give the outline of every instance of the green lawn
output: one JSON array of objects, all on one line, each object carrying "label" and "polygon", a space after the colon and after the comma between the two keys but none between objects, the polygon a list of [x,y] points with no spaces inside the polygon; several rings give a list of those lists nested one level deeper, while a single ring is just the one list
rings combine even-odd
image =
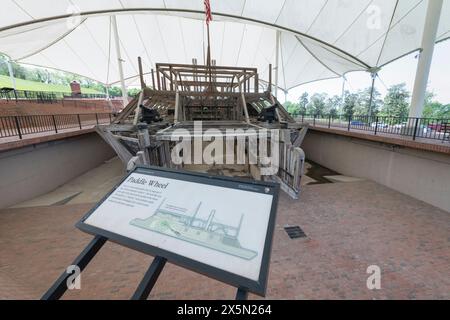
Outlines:
[{"label": "green lawn", "polygon": [[[64,85],[48,84],[32,81],[20,79],[16,78],[16,82],[17,90],[41,91],[50,92],[55,92],[70,93],[71,91],[69,85]],[[11,81],[9,76],[0,75],[0,88],[5,87],[12,87]],[[100,94],[104,93],[93,89],[81,87],[82,93],[89,94]]]}]

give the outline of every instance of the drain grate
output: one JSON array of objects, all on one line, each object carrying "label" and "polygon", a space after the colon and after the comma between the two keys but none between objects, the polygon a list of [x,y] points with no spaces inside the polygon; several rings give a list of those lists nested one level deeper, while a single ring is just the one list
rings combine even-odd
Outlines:
[{"label": "drain grate", "polygon": [[298,226],[286,226],[284,228],[288,235],[291,239],[305,238],[307,237],[303,230]]}]

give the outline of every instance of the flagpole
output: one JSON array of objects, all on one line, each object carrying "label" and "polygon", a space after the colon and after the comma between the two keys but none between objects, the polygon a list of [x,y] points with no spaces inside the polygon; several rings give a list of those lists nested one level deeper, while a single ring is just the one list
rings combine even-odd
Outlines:
[{"label": "flagpole", "polygon": [[207,39],[208,43],[207,50],[207,64],[209,72],[209,77],[210,89],[211,93],[213,91],[212,84],[212,77],[211,62],[211,58],[210,41],[210,37],[209,24],[207,21]]},{"label": "flagpole", "polygon": [[207,65],[210,66],[211,66],[211,60],[210,43],[210,38],[209,23],[205,23],[207,24],[207,39],[208,43],[207,48]]},{"label": "flagpole", "polygon": [[210,37],[209,22],[212,21],[211,10],[210,4],[209,0],[204,0],[205,10],[206,22],[205,20],[207,27],[207,39],[208,43],[207,48],[207,63],[206,61],[207,67],[207,72],[205,80],[207,81],[208,75],[207,75],[209,72],[209,89],[212,93],[213,90],[212,85],[212,73],[211,58],[210,41]]}]

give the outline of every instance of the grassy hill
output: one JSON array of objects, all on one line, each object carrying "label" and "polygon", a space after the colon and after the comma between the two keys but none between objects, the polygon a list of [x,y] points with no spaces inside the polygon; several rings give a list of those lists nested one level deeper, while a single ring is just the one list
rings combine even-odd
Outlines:
[{"label": "grassy hill", "polygon": [[[41,91],[50,92],[55,92],[70,93],[71,91],[69,85],[65,85],[47,84],[39,82],[20,79],[16,78],[16,82],[17,90]],[[11,81],[9,76],[0,75],[0,88],[5,87],[12,87]],[[104,93],[93,89],[87,88],[81,88],[82,93],[87,94],[102,94]]]}]

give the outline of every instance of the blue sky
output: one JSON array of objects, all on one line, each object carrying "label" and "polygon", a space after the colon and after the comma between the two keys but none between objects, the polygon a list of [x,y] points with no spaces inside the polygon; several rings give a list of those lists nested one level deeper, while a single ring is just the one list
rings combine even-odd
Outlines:
[{"label": "blue sky", "polygon": [[[436,96],[435,100],[445,104],[450,103],[450,41],[445,41],[436,45],[435,48],[428,86],[428,90],[434,92]],[[414,84],[415,75],[418,61],[416,57],[418,53],[414,53],[384,67],[379,73],[382,83],[378,78],[376,82],[376,88],[381,92],[383,96],[386,94],[386,87],[400,83],[405,82],[409,91],[412,92]],[[305,91],[311,94],[324,92],[330,95],[341,95],[342,89],[342,79],[337,79],[321,81],[301,86],[290,91],[286,99],[292,101],[297,101],[300,95]],[[365,72],[354,72],[346,75],[347,80],[346,85],[346,90],[353,92],[371,86],[371,79],[369,74]],[[284,102],[285,98],[283,92],[279,96],[279,100]]]}]

